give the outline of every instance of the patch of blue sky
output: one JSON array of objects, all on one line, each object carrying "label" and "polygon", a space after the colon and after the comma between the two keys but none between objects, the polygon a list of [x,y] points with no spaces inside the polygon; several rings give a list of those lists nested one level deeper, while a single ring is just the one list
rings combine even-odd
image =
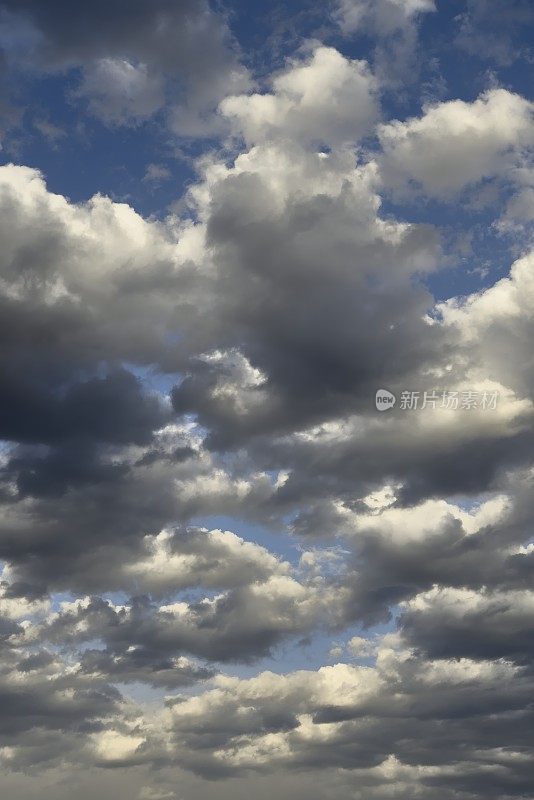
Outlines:
[{"label": "patch of blue sky", "polygon": [[[57,612],[61,610],[62,604],[67,603],[71,603],[75,601],[86,594],[90,595],[93,593],[81,593],[75,594],[71,592],[53,592],[50,597],[51,603],[51,609],[53,612]],[[129,597],[128,593],[116,591],[118,592],[106,592],[101,595],[103,599],[107,600],[115,605],[120,605],[127,604]]]},{"label": "patch of blue sky", "polygon": [[[71,70],[65,74],[42,77],[19,93],[26,107],[21,126],[8,137],[0,154],[2,164],[13,160],[39,169],[44,173],[50,191],[65,195],[74,202],[85,202],[96,193],[108,195],[118,202],[126,202],[145,216],[165,217],[169,206],[182,194],[183,188],[194,175],[190,159],[183,158],[169,141],[163,121],[158,117],[135,126],[109,127],[87,115],[83,100],[74,98],[73,91],[79,80],[79,70]],[[147,168],[155,162],[169,172],[164,181],[147,180]]]},{"label": "patch of blue sky", "polygon": [[463,512],[473,513],[482,505],[494,496],[492,493],[488,492],[473,497],[465,495],[456,495],[448,498],[449,501],[460,508]]},{"label": "patch of blue sky", "polygon": [[[503,212],[507,201],[514,193],[511,187],[500,187],[488,181],[464,191],[460,196],[446,201],[405,195],[402,200],[386,197],[382,198],[381,215],[386,218],[390,217],[408,222],[431,225],[439,232],[443,254],[442,263],[434,270],[420,278],[437,301],[465,295],[493,285],[495,281],[508,274],[512,260],[516,257],[510,247],[510,237],[501,233],[496,225],[498,214]],[[496,214],[495,202],[485,203],[483,193],[487,190],[500,196]]]},{"label": "patch of blue sky", "polygon": [[141,380],[145,386],[151,390],[163,395],[169,395],[174,386],[178,385],[184,377],[181,372],[162,372],[158,367],[154,366],[139,365],[131,362],[122,362],[123,367]]},{"label": "patch of blue sky", "polygon": [[[137,682],[124,683],[122,682],[114,682],[114,684],[124,697],[134,702],[147,706],[153,705],[158,708],[167,696],[178,694],[185,694],[188,690],[192,690],[194,687],[181,687],[176,690],[164,689],[151,686],[145,683]],[[198,684],[195,684],[193,693],[198,692]]]}]

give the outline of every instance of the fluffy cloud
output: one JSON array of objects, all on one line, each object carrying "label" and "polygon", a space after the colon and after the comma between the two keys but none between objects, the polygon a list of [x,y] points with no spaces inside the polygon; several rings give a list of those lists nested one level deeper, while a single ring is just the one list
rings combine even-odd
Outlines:
[{"label": "fluffy cloud", "polygon": [[504,89],[491,89],[472,103],[455,100],[429,107],[422,117],[410,119],[405,122],[390,122],[381,127],[379,133],[383,151],[383,166],[384,180],[394,185],[403,181],[413,181],[427,194],[433,197],[450,197],[466,187],[497,175],[506,178],[513,177],[514,169],[521,164],[522,151],[534,143],[533,103]]},{"label": "fluffy cloud", "polygon": [[[204,227],[213,264],[209,323],[203,327],[202,356],[190,365],[185,379],[172,395],[176,411],[200,410],[200,421],[211,430],[213,443],[221,447],[254,435],[282,431],[329,418],[337,411],[367,405],[377,382],[397,372],[405,376],[426,361],[434,347],[434,332],[422,320],[432,301],[416,278],[436,268],[440,258],[439,239],[433,227],[394,221],[381,217],[374,166],[357,162],[353,154],[341,146],[328,153],[309,151],[288,122],[288,137],[273,133],[237,157],[233,165],[207,163],[204,181],[192,190],[191,199]],[[333,104],[316,136],[335,141],[346,117],[345,107]],[[343,65],[328,96],[335,96],[336,86],[343,87],[351,66],[338,55],[335,62]],[[308,67],[288,72],[291,81],[307,71]],[[280,98],[275,94],[261,97],[275,104]],[[237,375],[238,369],[248,371],[246,381]],[[303,109],[295,108],[295,122]],[[239,385],[230,392],[229,382]],[[302,121],[308,126],[306,110]]]},{"label": "fluffy cloud", "polygon": [[[289,138],[270,136],[236,157],[232,165],[210,160],[188,196],[198,222],[147,222],[125,206],[98,197],[78,207],[48,192],[37,172],[13,167],[3,168],[4,249],[2,269],[6,318],[20,331],[4,361],[7,391],[3,417],[4,437],[18,442],[5,459],[4,476],[9,521],[4,528],[3,556],[37,584],[65,573],[66,556],[83,589],[121,588],[142,573],[151,592],[158,587],[143,551],[148,541],[174,522],[238,509],[268,520],[308,503],[313,512],[300,511],[294,530],[325,530],[334,522],[315,501],[322,495],[328,503],[363,497],[384,480],[384,470],[401,485],[399,496],[407,503],[441,492],[485,491],[505,467],[526,460],[531,427],[527,374],[504,357],[515,337],[528,341],[528,302],[508,313],[509,336],[500,352],[483,344],[493,338],[479,310],[494,304],[500,312],[491,318],[492,330],[502,326],[503,298],[521,280],[518,296],[528,297],[529,257],[514,266],[509,279],[462,304],[451,302],[432,310],[432,299],[416,278],[439,264],[439,244],[433,228],[381,217],[378,176],[372,164],[359,163],[344,146],[323,154],[294,139],[288,122]],[[377,386],[385,384],[398,392],[409,386],[429,391],[439,383],[441,389],[499,391],[499,405],[493,414],[428,411],[377,418],[371,405]],[[134,373],[156,363],[160,370],[182,373],[172,394],[174,413],[195,415],[205,431],[197,441],[168,427],[173,411],[164,396],[146,392]],[[329,50],[318,50],[308,64],[290,66],[269,98],[277,103],[284,86],[300,86],[309,69],[324,70],[333,87],[343,87],[354,66]],[[65,551],[60,547],[80,509],[86,534]],[[249,446],[247,460],[206,452],[202,438],[211,449]],[[98,571],[93,550],[106,557],[108,569]],[[28,558],[28,543],[34,541],[41,558]],[[17,548],[10,533],[15,529],[23,545]],[[329,124],[337,131],[338,120],[332,111]],[[330,75],[330,59],[341,69]],[[72,335],[61,335],[68,319]]]},{"label": "fluffy cloud", "polygon": [[[534,289],[533,273],[534,255],[530,252],[512,264],[509,275],[484,291],[474,293],[463,300],[449,300],[439,305],[437,310],[446,324],[459,332],[464,345],[474,347],[479,370],[481,360],[484,365],[485,375],[494,379],[498,374],[500,380],[516,392],[518,396],[530,398],[534,382],[534,377],[528,353],[528,342],[531,336],[533,321],[531,301]],[[518,357],[511,362],[507,355],[513,350]]]},{"label": "fluffy cloud", "polygon": [[[375,669],[341,664],[314,672],[298,672],[288,675],[262,674],[250,680],[219,678],[216,688],[192,699],[181,698],[170,706],[172,739],[184,762],[207,776],[274,770],[343,768],[345,789],[356,797],[386,797],[390,791],[400,792],[400,797],[417,796],[469,797],[470,788],[477,782],[492,796],[519,796],[526,780],[525,763],[512,755],[518,751],[532,712],[521,709],[531,687],[531,677],[507,662],[421,661],[406,651],[396,651],[382,646]],[[498,755],[497,720],[506,725],[504,708],[516,707],[519,728]],[[489,780],[488,769],[495,784]]]},{"label": "fluffy cloud", "polygon": [[[277,644],[290,636],[307,634],[314,627],[331,619],[338,620],[339,608],[331,605],[335,596],[341,605],[342,592],[317,584],[305,584],[288,575],[275,575],[262,582],[253,583],[210,597],[201,597],[191,602],[178,601],[158,606],[145,597],[133,598],[130,604],[118,606],[100,597],[85,598],[64,606],[62,610],[27,635],[57,644],[101,640],[118,659],[118,671],[127,671],[130,664],[176,657],[184,652],[213,661],[248,661],[269,654]],[[94,663],[98,667],[98,655],[94,654],[86,667]],[[174,669],[172,662],[168,669]]]},{"label": "fluffy cloud", "polygon": [[428,108],[422,117],[410,119],[404,122],[391,122],[380,126],[379,135],[383,150],[382,165],[385,181],[394,185],[406,181],[412,181],[431,197],[448,197],[484,179],[499,176],[513,180],[515,171],[522,163],[523,151],[534,144],[533,105],[527,100],[504,89],[491,89],[471,103],[455,100],[437,104]]},{"label": "fluffy cloud", "polygon": [[125,704],[118,690],[103,679],[85,678],[76,674],[59,657],[48,651],[26,652],[11,648],[3,648],[0,670],[0,689],[3,707],[0,741],[2,745],[4,768],[20,769],[58,762],[70,756],[78,757],[83,747],[84,736],[90,731],[103,731],[109,719],[122,717],[126,711]]},{"label": "fluffy cloud", "polygon": [[[492,591],[486,588],[478,592],[466,589],[435,588],[426,593],[419,595],[407,604],[401,618],[401,624],[404,635],[409,642],[435,657],[467,657],[477,659],[506,658],[520,664],[532,665],[532,636],[531,632],[534,595],[529,589],[510,591]],[[527,585],[532,574],[532,559],[528,550],[515,556],[517,560],[524,559],[523,572]]]},{"label": "fluffy cloud", "polygon": [[371,129],[379,114],[377,95],[378,86],[365,62],[346,59],[335,48],[317,47],[306,63],[295,62],[273,80],[273,92],[269,94],[257,94],[229,97],[222,101],[220,108],[222,114],[233,122],[236,130],[250,144],[272,139],[290,138],[300,142],[314,142],[318,144],[333,145],[357,141]]},{"label": "fluffy cloud", "polygon": [[164,531],[154,537],[147,537],[146,544],[147,557],[125,567],[125,578],[153,593],[174,591],[199,585],[209,588],[235,587],[263,581],[274,575],[282,576],[289,574],[289,564],[280,561],[264,548],[251,542],[246,541],[229,531],[187,531],[181,532]]}]

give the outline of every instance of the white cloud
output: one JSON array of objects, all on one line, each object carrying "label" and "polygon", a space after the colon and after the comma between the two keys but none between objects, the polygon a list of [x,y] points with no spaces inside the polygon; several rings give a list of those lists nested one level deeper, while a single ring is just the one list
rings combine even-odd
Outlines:
[{"label": "white cloud", "polygon": [[377,85],[366,63],[345,58],[335,49],[321,46],[316,48],[307,60],[293,62],[272,81],[273,91],[269,94],[258,94],[227,97],[220,105],[221,113],[232,122],[235,132],[243,135],[248,144],[287,138],[303,143],[310,142],[334,146],[346,142],[355,142],[371,130],[379,115]]},{"label": "white cloud", "polygon": [[[170,708],[169,722],[172,746],[186,764],[194,763],[208,774],[239,774],[244,770],[275,770],[333,764],[354,772],[349,784],[372,778],[369,768],[381,765],[378,797],[384,797],[394,787],[415,737],[413,724],[417,718],[419,753],[425,752],[427,743],[421,736],[422,727],[434,730],[434,723],[448,728],[451,723],[446,708],[457,710],[456,724],[470,726],[460,706],[470,697],[472,709],[482,703],[488,692],[495,692],[492,703],[497,710],[500,697],[507,694],[506,682],[514,679],[519,671],[511,664],[469,660],[427,661],[414,658],[412,653],[385,646],[379,650],[376,669],[339,664],[314,671],[302,671],[281,675],[266,672],[247,680],[218,677],[215,688],[192,698],[180,698]],[[418,768],[415,775],[405,774],[413,791],[420,777],[424,786],[425,771]],[[471,757],[464,749],[462,756],[450,739],[449,754],[454,753],[467,766]],[[373,760],[367,758],[364,741],[373,738]],[[470,748],[485,747],[477,735]],[[527,680],[522,689],[527,692],[531,681]],[[396,770],[391,763],[392,755],[397,764]],[[428,763],[438,765],[433,757]]]},{"label": "white cloud", "polygon": [[504,89],[491,89],[471,103],[460,100],[439,103],[426,109],[423,116],[402,122],[398,121],[386,123],[379,127],[379,137],[384,152],[380,159],[383,177],[387,187],[401,186],[406,182],[414,182],[423,193],[433,197],[449,198],[466,187],[495,176],[513,181],[516,170],[521,166],[523,149],[534,144],[534,105],[527,100]]},{"label": "white cloud", "polygon": [[93,735],[92,739],[98,760],[104,763],[111,763],[115,762],[119,763],[129,761],[136,753],[145,740],[142,736],[138,736],[127,734],[113,730],[108,730]]},{"label": "white cloud", "polygon": [[214,530],[210,531],[203,530],[187,534],[164,531],[155,537],[148,537],[146,541],[147,557],[124,567],[124,580],[128,582],[132,580],[150,592],[178,591],[184,588],[195,586],[227,588],[246,585],[256,581],[262,581],[273,575],[288,575],[290,565],[277,559],[263,547],[246,541],[229,531]]}]

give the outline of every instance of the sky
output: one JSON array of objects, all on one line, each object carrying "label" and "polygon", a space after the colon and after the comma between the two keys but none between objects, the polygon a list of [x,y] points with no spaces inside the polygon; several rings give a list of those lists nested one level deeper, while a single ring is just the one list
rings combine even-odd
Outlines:
[{"label": "sky", "polygon": [[0,0],[0,792],[13,800],[245,800],[443,800],[533,800],[534,719],[534,357],[534,8],[529,0],[350,0],[271,2],[184,0]]}]

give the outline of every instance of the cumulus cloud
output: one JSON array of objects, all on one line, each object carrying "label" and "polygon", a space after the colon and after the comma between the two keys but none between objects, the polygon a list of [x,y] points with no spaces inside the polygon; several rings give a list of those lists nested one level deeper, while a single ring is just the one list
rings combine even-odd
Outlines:
[{"label": "cumulus cloud", "polygon": [[195,531],[190,529],[183,531],[163,531],[154,537],[146,537],[146,558],[125,567],[126,578],[154,594],[174,591],[199,585],[209,588],[235,587],[263,581],[272,576],[289,574],[289,564],[281,562],[263,547],[244,540],[230,531],[210,530]]},{"label": "cumulus cloud", "polygon": [[[200,597],[193,602],[178,601],[159,606],[146,597],[134,597],[130,604],[118,606],[102,598],[86,597],[66,606],[30,634],[55,644],[101,640],[115,657],[114,662],[119,672],[154,659],[173,658],[184,652],[213,661],[250,661],[259,656],[268,655],[277,644],[290,636],[303,635],[330,618],[336,619],[339,612],[332,604],[334,590],[320,585],[301,583],[292,576],[283,574],[209,597]],[[84,660],[86,670],[98,672],[99,657],[97,652]],[[338,591],[335,595],[340,599],[343,594]],[[168,668],[174,670],[173,661]]]},{"label": "cumulus cloud", "polygon": [[[29,1],[10,9],[9,25],[20,25],[31,63],[49,71],[82,68],[82,91],[95,112],[111,125],[134,124],[157,113],[178,71],[187,87],[170,125],[189,134],[218,103],[216,122],[233,136],[196,163],[197,172],[179,209],[160,222],[100,195],[78,204],[50,191],[38,170],[11,165],[0,167],[1,404],[0,409],[0,699],[0,756],[4,770],[117,771],[128,782],[135,769],[138,800],[171,800],[182,778],[191,797],[243,796],[256,773],[287,796],[462,800],[525,797],[531,782],[533,549],[531,539],[534,375],[531,356],[534,260],[528,249],[493,286],[436,302],[427,281],[445,263],[438,226],[418,221],[417,207],[395,212],[383,198],[411,186],[415,198],[448,200],[488,180],[511,185],[519,200],[504,213],[517,220],[528,206],[528,152],[533,143],[532,103],[509,90],[493,89],[473,101],[455,100],[425,108],[420,117],[383,122],[379,80],[368,63],[314,42],[285,64],[259,93],[248,91],[224,21],[204,6],[133,3],[127,20],[116,4],[90,7],[84,19],[65,15],[62,1],[45,8]],[[432,2],[344,4],[368,32],[380,25],[385,35],[407,34]],[[284,650],[296,661],[316,641],[337,662],[331,666],[265,669]],[[373,404],[379,386],[398,395],[395,408],[382,415]],[[441,392],[479,397],[475,405],[443,406]],[[168,177],[155,161],[146,167],[146,184]],[[425,407],[402,408],[403,391],[414,390]],[[480,399],[489,392],[498,400],[489,410]]]},{"label": "cumulus cloud", "polygon": [[[401,619],[403,633],[409,642],[435,657],[467,657],[477,659],[508,659],[524,665],[532,665],[531,630],[534,594],[528,589],[510,591],[495,591],[485,588],[480,591],[436,587],[407,603]],[[526,551],[523,556],[526,562],[524,572],[525,577],[531,574],[531,564]],[[519,552],[516,557],[521,558]]]},{"label": "cumulus cloud", "polygon": [[[356,792],[355,797],[383,797],[393,790],[402,797],[414,796],[469,796],[470,787],[483,785],[491,797],[525,786],[526,764],[512,755],[521,744],[531,712],[520,708],[531,686],[531,677],[508,662],[475,661],[421,661],[406,651],[397,651],[387,646],[381,648],[375,668],[340,665],[322,668],[317,672],[298,672],[286,675],[262,674],[250,680],[219,678],[216,688],[196,697],[170,704],[170,722],[173,744],[190,766],[208,776],[292,768],[314,770],[335,767],[345,770],[345,789]],[[503,706],[516,708],[521,727],[508,741],[508,746],[497,755],[496,722],[490,724],[490,717],[506,725]],[[492,787],[487,770],[498,785]]]},{"label": "cumulus cloud", "polygon": [[25,655],[23,651],[9,650],[3,652],[0,673],[0,680],[4,711],[0,731],[0,740],[5,747],[3,754],[3,767],[18,769],[31,767],[36,768],[41,764],[59,762],[70,754],[79,754],[83,747],[84,734],[92,730],[96,732],[105,730],[106,722],[115,717],[120,718],[125,710],[122,698],[118,690],[105,681],[84,678],[72,673],[68,666],[52,653],[45,651]]},{"label": "cumulus cloud", "polygon": [[382,162],[385,181],[394,185],[407,181],[413,182],[430,197],[451,197],[466,187],[495,176],[513,180],[515,172],[522,164],[523,150],[532,147],[534,140],[533,106],[531,102],[504,89],[491,89],[471,103],[455,100],[430,106],[421,117],[387,123],[381,126],[379,134],[383,151]]},{"label": "cumulus cloud", "polygon": [[318,144],[333,145],[356,141],[370,131],[379,114],[378,97],[378,86],[365,62],[346,59],[335,48],[317,47],[305,63],[294,62],[284,71],[273,79],[273,92],[269,94],[257,94],[228,97],[222,101],[220,108],[222,114],[233,122],[237,132],[243,135],[249,145],[270,139],[291,138],[299,142],[311,141]]}]

